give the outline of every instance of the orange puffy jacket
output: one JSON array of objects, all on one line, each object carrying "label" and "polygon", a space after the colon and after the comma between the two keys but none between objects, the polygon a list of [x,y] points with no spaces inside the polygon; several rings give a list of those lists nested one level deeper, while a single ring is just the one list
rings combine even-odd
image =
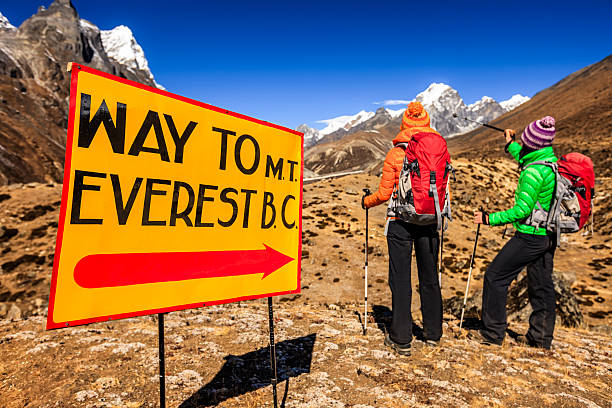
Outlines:
[{"label": "orange puffy jacket", "polygon": [[387,153],[383,166],[382,175],[378,191],[371,195],[367,196],[364,200],[364,204],[367,209],[381,204],[390,199],[395,187],[398,183],[405,156],[405,150],[397,144],[404,143],[408,143],[414,134],[421,132],[436,132],[429,127],[411,127],[403,130],[393,139],[393,143],[394,147]]}]

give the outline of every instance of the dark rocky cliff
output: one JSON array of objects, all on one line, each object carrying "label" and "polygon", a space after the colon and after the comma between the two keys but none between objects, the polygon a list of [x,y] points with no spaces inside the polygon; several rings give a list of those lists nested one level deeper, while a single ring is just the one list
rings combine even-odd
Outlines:
[{"label": "dark rocky cliff", "polygon": [[108,56],[103,47],[99,28],[81,19],[70,0],[55,0],[48,9],[41,7],[37,13],[22,23],[17,29],[0,29],[0,184],[39,181],[60,181],[63,176],[63,165],[68,113],[69,74],[66,70],[67,63],[72,61],[155,87],[153,80],[142,72],[135,72],[123,66]]}]

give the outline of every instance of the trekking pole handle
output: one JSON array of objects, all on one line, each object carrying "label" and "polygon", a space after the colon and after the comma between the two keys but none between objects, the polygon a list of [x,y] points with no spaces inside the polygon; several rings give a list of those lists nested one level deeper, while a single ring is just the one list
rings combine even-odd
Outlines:
[{"label": "trekking pole handle", "polygon": [[499,131],[503,133],[505,132],[505,130],[495,126],[489,124],[483,123],[482,122],[482,126],[483,126]]},{"label": "trekking pole handle", "polygon": [[368,209],[365,205],[364,202],[366,197],[370,195],[371,195],[371,191],[367,188],[363,188],[364,196],[362,196],[361,200],[361,204],[362,208],[366,210],[366,224],[367,222],[367,217]]},{"label": "trekking pole handle", "polygon": [[[482,205],[479,206],[479,211],[481,214],[483,224],[485,221],[484,217],[485,215],[485,211]],[[477,231],[477,237],[478,235],[479,228]]]}]

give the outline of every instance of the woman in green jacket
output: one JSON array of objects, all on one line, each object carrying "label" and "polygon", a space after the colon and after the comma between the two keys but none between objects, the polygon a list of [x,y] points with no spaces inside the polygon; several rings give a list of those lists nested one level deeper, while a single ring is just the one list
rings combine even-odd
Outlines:
[{"label": "woman in green jacket", "polygon": [[556,246],[555,237],[542,228],[529,225],[529,217],[535,209],[541,207],[545,212],[549,210],[556,186],[556,176],[550,167],[539,164],[529,164],[542,161],[557,162],[551,145],[555,135],[555,119],[548,116],[528,124],[521,136],[522,146],[514,141],[515,131],[511,129],[505,130],[506,142],[506,150],[518,161],[521,171],[515,195],[515,205],[508,210],[494,213],[474,212],[474,222],[494,226],[512,223],[517,232],[497,255],[485,272],[482,305],[482,328],[477,336],[484,343],[502,345],[507,327],[506,303],[509,286],[523,268],[527,267],[528,295],[533,311],[529,320],[530,326],[526,336],[519,337],[519,341],[532,346],[549,349],[552,341],[555,321],[555,293],[552,280],[553,259]]}]

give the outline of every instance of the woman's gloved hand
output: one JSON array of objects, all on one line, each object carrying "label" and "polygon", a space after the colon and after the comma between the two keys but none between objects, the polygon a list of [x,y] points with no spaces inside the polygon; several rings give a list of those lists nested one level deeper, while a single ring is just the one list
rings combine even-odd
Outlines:
[{"label": "woman's gloved hand", "polygon": [[505,129],[504,133],[506,142],[504,149],[505,152],[508,153],[508,148],[510,144],[514,141],[515,141],[516,135],[516,134],[515,130],[511,129]]},{"label": "woman's gloved hand", "polygon": [[364,194],[361,199],[361,206],[363,210],[367,209],[365,205],[365,198],[372,194],[371,193],[369,189],[365,188],[363,190]]},{"label": "woman's gloved hand", "polygon": [[487,212],[483,210],[479,211],[474,211],[474,223],[476,224],[480,224],[489,225],[489,216],[488,212]]}]

